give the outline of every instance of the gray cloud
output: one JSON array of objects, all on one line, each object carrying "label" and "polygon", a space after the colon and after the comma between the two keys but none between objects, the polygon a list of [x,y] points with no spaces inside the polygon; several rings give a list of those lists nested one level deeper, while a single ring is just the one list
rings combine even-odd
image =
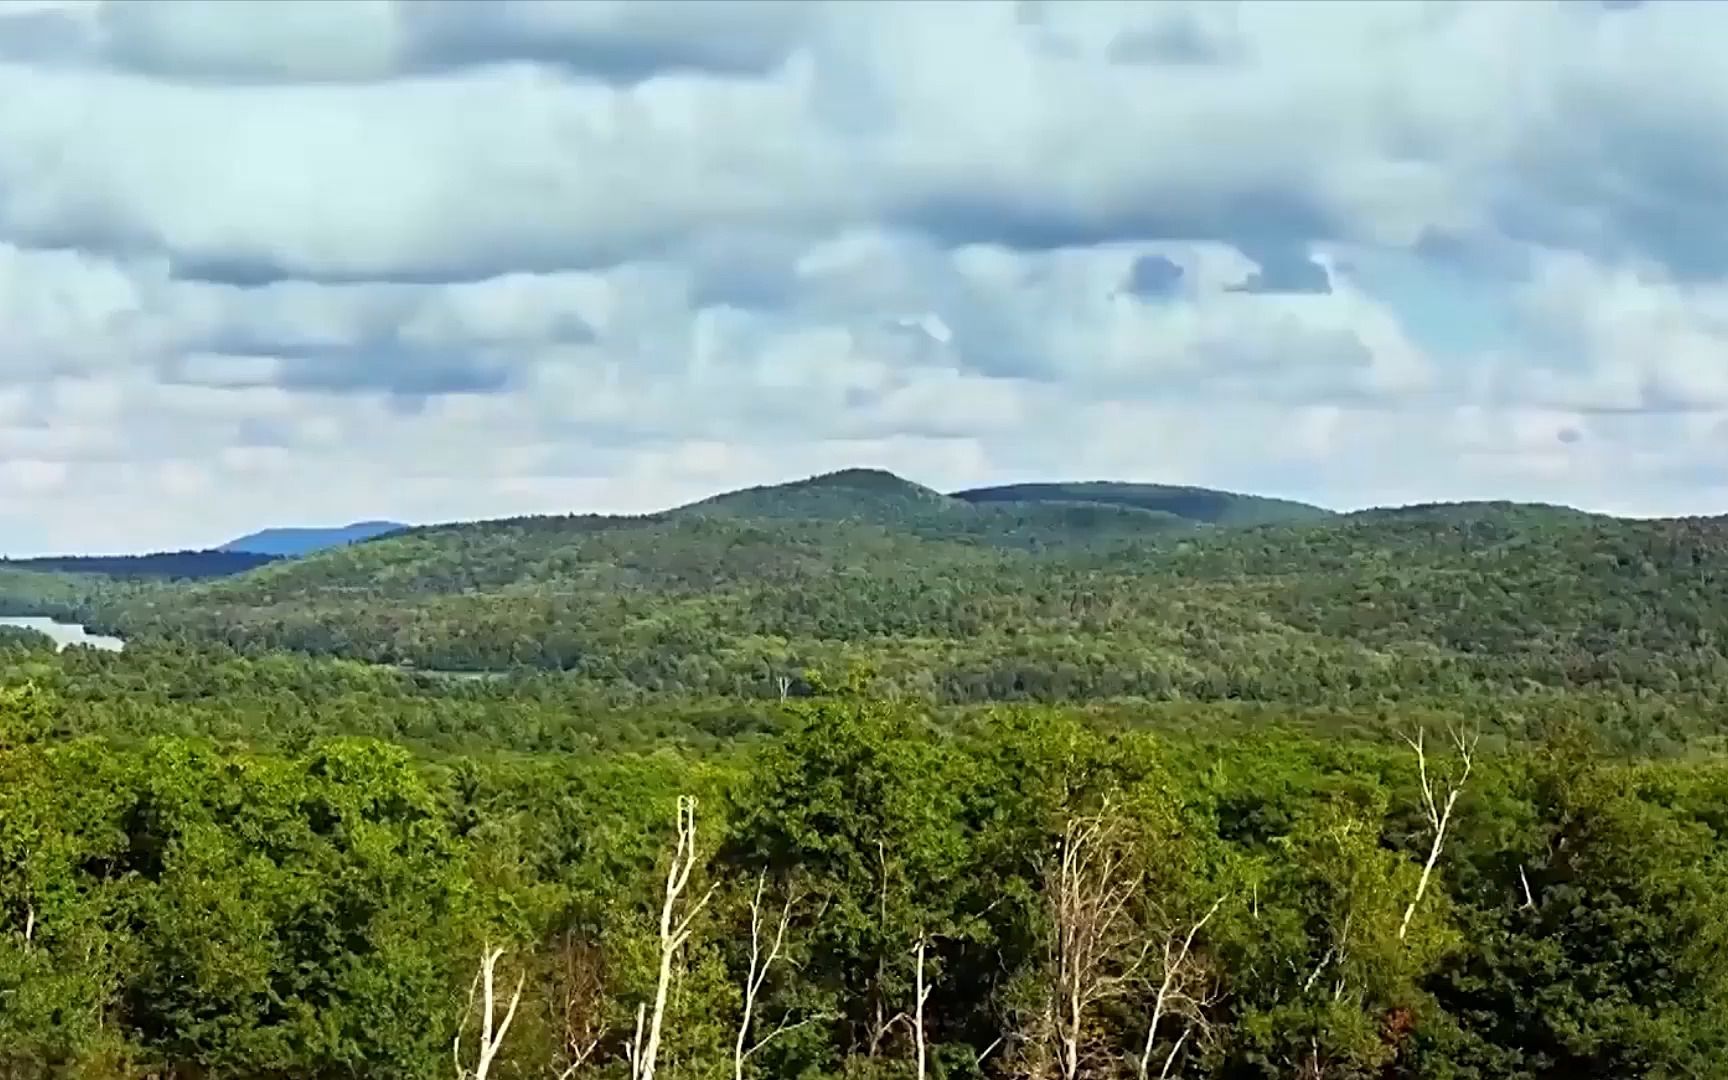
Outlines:
[{"label": "gray cloud", "polygon": [[63,62],[77,59],[88,47],[88,34],[78,21],[54,10],[28,10],[13,12],[0,9],[0,60],[18,62]]},{"label": "gray cloud", "polygon": [[1331,292],[1332,284],[1328,271],[1304,251],[1294,248],[1255,244],[1243,248],[1244,253],[1255,261],[1259,268],[1231,290],[1249,293],[1303,293],[1322,294]]},{"label": "gray cloud", "polygon": [[[1244,6],[1226,20],[1215,6],[1051,5],[1038,8],[883,4],[881,19],[859,7],[707,2],[346,4],[162,1],[103,5],[96,20],[34,13],[11,38],[63,40],[81,24],[109,65],[154,76],[238,80],[238,85],[176,84],[21,65],[0,81],[7,100],[50,104],[0,121],[14,164],[0,160],[0,228],[24,242],[167,256],[184,278],[253,285],[274,280],[473,280],[512,270],[557,270],[669,255],[714,229],[816,232],[888,219],[949,244],[998,243],[1035,250],[1129,240],[1219,240],[1253,250],[1329,241],[1394,239],[1485,217],[1519,238],[1654,254],[1708,271],[1715,241],[1713,141],[1680,128],[1697,108],[1640,112],[1627,81],[1649,74],[1595,45],[1568,67],[1558,42],[1591,43],[1599,13],[1468,4],[1436,15],[1400,10],[1373,17],[1290,4],[1353,73],[1342,82],[1316,81],[1276,5]],[[1227,75],[1181,63],[1112,66],[1108,54],[1137,38],[1240,43]],[[1471,121],[1517,78],[1537,85],[1585,122],[1559,125],[1534,104]],[[1042,94],[1038,108],[995,108],[990,73],[1016,71]],[[1612,14],[1614,31],[1642,43],[1684,18],[1652,9]],[[1506,41],[1539,42],[1502,71],[1494,33]],[[1473,62],[1480,79],[1462,95],[1441,75]],[[1037,42],[1053,33],[1072,45],[1049,56]],[[1703,58],[1684,55],[1678,70],[1706,74]],[[1327,125],[1294,124],[1291,114],[1331,116]],[[1389,97],[1376,80],[1405,80],[1407,90]],[[224,132],[200,146],[182,132]],[[126,169],[98,166],[130,152]]]},{"label": "gray cloud", "polygon": [[1113,62],[1131,64],[1221,64],[1241,58],[1239,44],[1205,26],[1192,10],[1179,10],[1151,26],[1125,30],[1111,40],[1107,55]]},{"label": "gray cloud", "polygon": [[1154,192],[1122,192],[1116,199],[1094,203],[1042,198],[1030,192],[995,194],[982,184],[977,191],[935,191],[910,198],[895,216],[908,227],[951,245],[991,243],[1032,251],[1096,245],[1116,241],[1241,239],[1242,244],[1288,244],[1338,235],[1341,230],[1325,208],[1301,191],[1254,190],[1178,193],[1179,201],[1160,197]]},{"label": "gray cloud", "polygon": [[205,83],[361,82],[523,62],[550,64],[579,76],[625,86],[670,73],[691,72],[737,77],[765,75],[785,62],[800,39],[806,22],[804,12],[764,0],[485,0],[363,0],[335,4],[314,0],[119,0],[94,7],[0,12],[0,56],[45,63],[104,66],[154,77]]},{"label": "gray cloud", "polygon": [[1179,265],[1162,255],[1150,254],[1139,256],[1132,265],[1125,287],[1130,293],[1144,298],[1155,299],[1167,298],[1176,295],[1183,276],[1183,270]]},{"label": "gray cloud", "polygon": [[547,62],[618,84],[631,85],[657,75],[683,71],[735,76],[765,75],[786,61],[804,31],[806,9],[766,0],[621,0],[585,5],[506,0],[475,3],[465,0],[426,0],[399,8],[415,67],[433,69],[520,60]]},{"label": "gray cloud", "polygon": [[204,375],[184,358],[169,366],[168,377],[201,385],[224,386],[252,386],[258,381],[243,374],[230,380],[220,376],[221,361],[236,361],[235,368],[243,370],[251,360],[270,364],[269,381],[286,389],[333,391],[379,390],[410,399],[441,394],[498,392],[509,386],[509,367],[462,350],[410,347],[393,338],[360,339],[329,345],[251,343],[208,354],[191,354],[193,360],[209,357],[219,362],[202,370],[219,372]]}]

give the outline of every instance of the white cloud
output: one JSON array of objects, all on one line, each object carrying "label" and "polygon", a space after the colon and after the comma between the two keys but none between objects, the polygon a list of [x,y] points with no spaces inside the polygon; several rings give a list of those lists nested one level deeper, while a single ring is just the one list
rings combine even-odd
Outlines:
[{"label": "white cloud", "polygon": [[1533,274],[1512,295],[1530,332],[1527,352],[1503,358],[1500,365],[1515,394],[1587,411],[1626,412],[1717,412],[1728,410],[1728,282],[1679,282],[1657,265],[1648,263],[1608,267],[1573,253],[1543,252]]},{"label": "white cloud", "polygon": [[850,465],[883,465],[940,486],[1040,477],[1123,477],[1217,484],[1352,504],[1452,497],[1544,498],[1636,512],[1722,509],[1728,441],[1728,79],[1710,46],[1728,26],[1719,6],[1653,2],[1625,12],[1572,2],[892,2],[216,0],[11,0],[0,5],[0,480],[8,505],[0,546],[118,550],[215,542],[262,525],[390,516],[417,520],[565,509],[650,509],[717,489]]}]

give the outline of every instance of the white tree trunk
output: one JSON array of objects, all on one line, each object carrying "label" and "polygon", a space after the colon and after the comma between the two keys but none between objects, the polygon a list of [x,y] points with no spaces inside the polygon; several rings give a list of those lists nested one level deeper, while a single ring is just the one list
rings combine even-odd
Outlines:
[{"label": "white tree trunk", "polygon": [[1412,920],[1429,884],[1434,868],[1441,853],[1445,837],[1453,811],[1471,771],[1477,737],[1466,737],[1462,732],[1452,731],[1452,740],[1464,765],[1461,774],[1447,785],[1448,791],[1442,803],[1438,796],[1438,783],[1430,777],[1425,753],[1423,732],[1419,729],[1415,738],[1406,740],[1416,754],[1425,812],[1434,834],[1430,851],[1424,864],[1415,894],[1406,909],[1399,930],[1399,939],[1404,941]]},{"label": "white tree trunk", "polygon": [[[517,1012],[525,981],[525,973],[521,975],[501,1022],[496,1020],[495,968],[504,950],[488,947],[482,951],[480,967],[470,991],[468,1005],[454,1040],[452,1049],[458,1080],[488,1080],[491,1068]],[[475,1067],[470,1072],[461,1062],[461,1031],[474,1009],[476,992],[480,995],[481,1036]]]},{"label": "white tree trunk", "polygon": [[1221,896],[1202,918],[1189,928],[1178,949],[1174,948],[1173,936],[1166,940],[1163,975],[1156,996],[1143,1050],[1138,1062],[1139,1080],[1147,1080],[1152,1057],[1160,1024],[1169,1013],[1180,1007],[1189,1015],[1190,1026],[1185,1028],[1165,1060],[1160,1076],[1165,1077],[1195,1024],[1204,1022],[1199,1008],[1202,1003],[1195,1000],[1192,994],[1182,988],[1184,980],[1190,977],[1193,945],[1198,934],[1216,914],[1227,898]]},{"label": "white tree trunk", "polygon": [[1054,872],[1046,880],[1046,896],[1053,929],[1050,994],[1043,1037],[1063,1080],[1077,1080],[1088,1055],[1087,1030],[1095,1007],[1120,995],[1137,977],[1149,948],[1134,949],[1137,933],[1131,908],[1143,890],[1144,878],[1131,857],[1135,843],[1131,821],[1113,814],[1107,802],[1097,816],[1071,819],[1065,827]]},{"label": "white tree trunk", "polygon": [[658,972],[652,1012],[647,1015],[646,1042],[643,1041],[643,1012],[639,1009],[636,1035],[629,1052],[632,1077],[636,1080],[654,1080],[664,1028],[665,1014],[677,956],[689,939],[692,925],[712,896],[712,887],[700,900],[680,911],[679,904],[698,860],[696,817],[696,799],[681,795],[677,805],[677,841],[668,871],[658,930],[660,947]]},{"label": "white tree trunk", "polygon": [[780,912],[772,939],[764,953],[763,913],[767,879],[765,874],[759,876],[758,887],[751,904],[751,944],[749,966],[746,976],[742,1012],[734,1049],[734,1080],[743,1080],[745,1065],[749,1058],[779,1036],[808,1022],[791,1023],[789,1016],[765,1036],[752,1045],[749,1040],[759,995],[773,965],[784,959],[783,950],[796,898],[790,894]]},{"label": "white tree trunk", "polygon": [[916,1072],[917,1080],[925,1080],[927,1072],[927,1047],[924,1018],[925,1006],[929,993],[925,979],[925,960],[927,941],[921,935],[916,947],[916,969],[914,1025],[916,1053]]}]

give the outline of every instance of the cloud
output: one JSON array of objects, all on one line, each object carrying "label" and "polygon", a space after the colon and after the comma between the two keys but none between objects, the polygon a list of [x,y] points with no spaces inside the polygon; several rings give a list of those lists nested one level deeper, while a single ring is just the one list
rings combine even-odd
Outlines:
[{"label": "cloud", "polygon": [[1126,290],[1134,295],[1146,298],[1158,298],[1171,296],[1175,294],[1183,276],[1182,268],[1167,257],[1154,253],[1137,257],[1131,267],[1125,286]]},{"label": "cloud", "polygon": [[1332,286],[1329,272],[1304,251],[1276,246],[1249,245],[1243,249],[1259,266],[1241,284],[1231,287],[1232,291],[1251,293],[1294,293],[1323,294],[1331,292]]},{"label": "cloud", "polygon": [[1532,497],[1633,511],[1722,508],[1728,418],[1728,208],[1728,82],[1711,48],[1728,24],[1714,4],[1174,2],[930,0],[792,5],[771,1],[12,0],[0,16],[0,548],[126,549],[214,542],[263,525],[384,517],[430,520],[542,510],[651,508],[724,488],[854,464],[895,468],[935,485],[1100,475],[1222,485],[1350,504],[1452,497]]},{"label": "cloud", "polygon": [[1676,278],[1651,265],[1606,268],[1576,253],[1546,252],[1513,297],[1527,331],[1527,351],[1514,362],[1502,362],[1508,394],[1592,412],[1629,414],[1700,413],[1708,416],[1728,408],[1728,302],[1728,282],[1699,283]]},{"label": "cloud", "polygon": [[128,2],[22,5],[0,12],[0,55],[108,67],[133,73],[176,80],[225,83],[362,82],[520,61],[542,62],[610,83],[630,85],[662,73],[685,71],[744,76],[766,74],[785,61],[804,26],[803,14],[763,0],[665,0],[644,4],[621,0],[582,0],[576,4],[535,0],[489,0],[481,5],[460,0],[349,0],[336,4],[296,0],[158,0],[142,4]]}]

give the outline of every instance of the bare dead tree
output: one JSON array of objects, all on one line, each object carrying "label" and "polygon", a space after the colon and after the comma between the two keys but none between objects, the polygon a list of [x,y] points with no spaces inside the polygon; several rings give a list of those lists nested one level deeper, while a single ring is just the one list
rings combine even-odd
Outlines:
[{"label": "bare dead tree", "polygon": [[[1044,893],[1052,926],[1050,984],[1038,1035],[1063,1080],[1075,1080],[1089,1056],[1089,1033],[1097,1008],[1124,993],[1150,953],[1150,943],[1134,946],[1139,935],[1131,908],[1142,889],[1144,876],[1133,860],[1134,837],[1128,821],[1112,813],[1108,801],[1097,815],[1073,818],[1065,825],[1052,870],[1048,874]],[[1042,1073],[1046,1066],[1034,1066],[1034,1073]]]},{"label": "bare dead tree", "polygon": [[[871,1032],[867,1055],[872,1058],[878,1057],[883,1040],[894,1027],[906,1018],[903,1011],[888,1017],[886,996],[884,990],[887,978],[886,970],[887,958],[884,952],[877,952],[877,965],[872,990],[875,1019]],[[885,844],[879,838],[876,842],[880,874],[880,882],[877,893],[878,905],[878,929],[886,936],[888,929],[888,904],[890,885],[890,866]]]},{"label": "bare dead tree", "polygon": [[592,1059],[606,1035],[605,1015],[606,1011],[604,964],[599,948],[568,933],[558,944],[557,966],[554,972],[551,1003],[553,1024],[561,1033],[560,1045],[551,1071],[556,1080],[572,1080]]},{"label": "bare dead tree", "polygon": [[925,1080],[927,1073],[927,1044],[925,1026],[925,1005],[930,993],[925,976],[925,961],[928,942],[927,937],[920,935],[915,948],[915,1000],[912,1024],[915,1038],[916,1072],[917,1080]]},{"label": "bare dead tree", "polygon": [[[1456,777],[1443,780],[1430,775],[1424,744],[1424,732],[1419,728],[1415,738],[1405,737],[1417,758],[1425,814],[1433,831],[1432,845],[1424,865],[1416,891],[1404,914],[1399,930],[1399,940],[1404,940],[1413,917],[1425,893],[1441,851],[1454,809],[1472,769],[1474,752],[1479,736],[1469,735],[1457,730],[1450,730],[1449,735],[1462,763],[1462,768]],[[1442,784],[1446,790],[1444,799],[1439,794]]]},{"label": "bare dead tree", "polygon": [[890,1032],[894,1031],[900,1024],[908,1022],[909,1018],[905,1012],[899,1012],[885,1019],[881,1019],[881,1010],[879,1010],[877,1020],[871,1030],[871,1035],[868,1047],[868,1056],[873,1058],[879,1056],[882,1044],[887,1038]]},{"label": "bare dead tree", "polygon": [[651,1014],[645,1005],[639,1007],[635,1032],[627,1053],[632,1080],[653,1080],[661,1046],[665,1015],[677,957],[690,938],[693,924],[712,897],[714,890],[712,886],[698,901],[681,903],[699,859],[696,813],[698,800],[690,796],[680,796],[677,803],[676,844],[668,869],[658,930],[660,950],[656,990]]},{"label": "bare dead tree", "polygon": [[1196,1028],[1206,1024],[1205,1007],[1209,1002],[1201,985],[1207,979],[1193,952],[1195,940],[1224,904],[1228,897],[1220,897],[1203,916],[1189,927],[1185,934],[1174,931],[1166,937],[1163,952],[1162,974],[1156,994],[1143,1050],[1138,1061],[1139,1080],[1147,1080],[1160,1026],[1166,1016],[1179,1016],[1187,1022],[1164,1061],[1158,1077],[1166,1078],[1182,1048]]},{"label": "bare dead tree", "polygon": [[[480,967],[471,986],[464,1014],[453,1041],[452,1052],[458,1080],[487,1080],[493,1063],[513,1021],[521,999],[526,973],[521,974],[501,1022],[496,1017],[495,969],[505,950],[488,946],[482,950]],[[461,1049],[462,1032],[475,1010],[477,996],[479,998],[481,1029],[476,1062],[471,1071],[463,1064]]]},{"label": "bare dead tree", "polygon": [[734,1080],[743,1080],[746,1062],[754,1055],[778,1037],[814,1021],[814,1016],[793,1023],[790,1012],[769,1032],[753,1043],[750,1039],[760,992],[774,964],[787,962],[784,949],[786,938],[797,899],[796,893],[788,895],[774,924],[771,938],[765,936],[765,898],[767,879],[765,873],[759,876],[757,889],[751,902],[751,940],[748,971],[745,978],[743,1007],[734,1048]]},{"label": "bare dead tree", "polygon": [[776,678],[776,687],[778,691],[779,701],[784,704],[788,699],[792,681],[790,677],[783,675]]},{"label": "bare dead tree", "polygon": [[647,1009],[646,1002],[638,1004],[632,1039],[625,1047],[624,1051],[630,1075],[633,1079],[640,1076],[644,1031]]}]

